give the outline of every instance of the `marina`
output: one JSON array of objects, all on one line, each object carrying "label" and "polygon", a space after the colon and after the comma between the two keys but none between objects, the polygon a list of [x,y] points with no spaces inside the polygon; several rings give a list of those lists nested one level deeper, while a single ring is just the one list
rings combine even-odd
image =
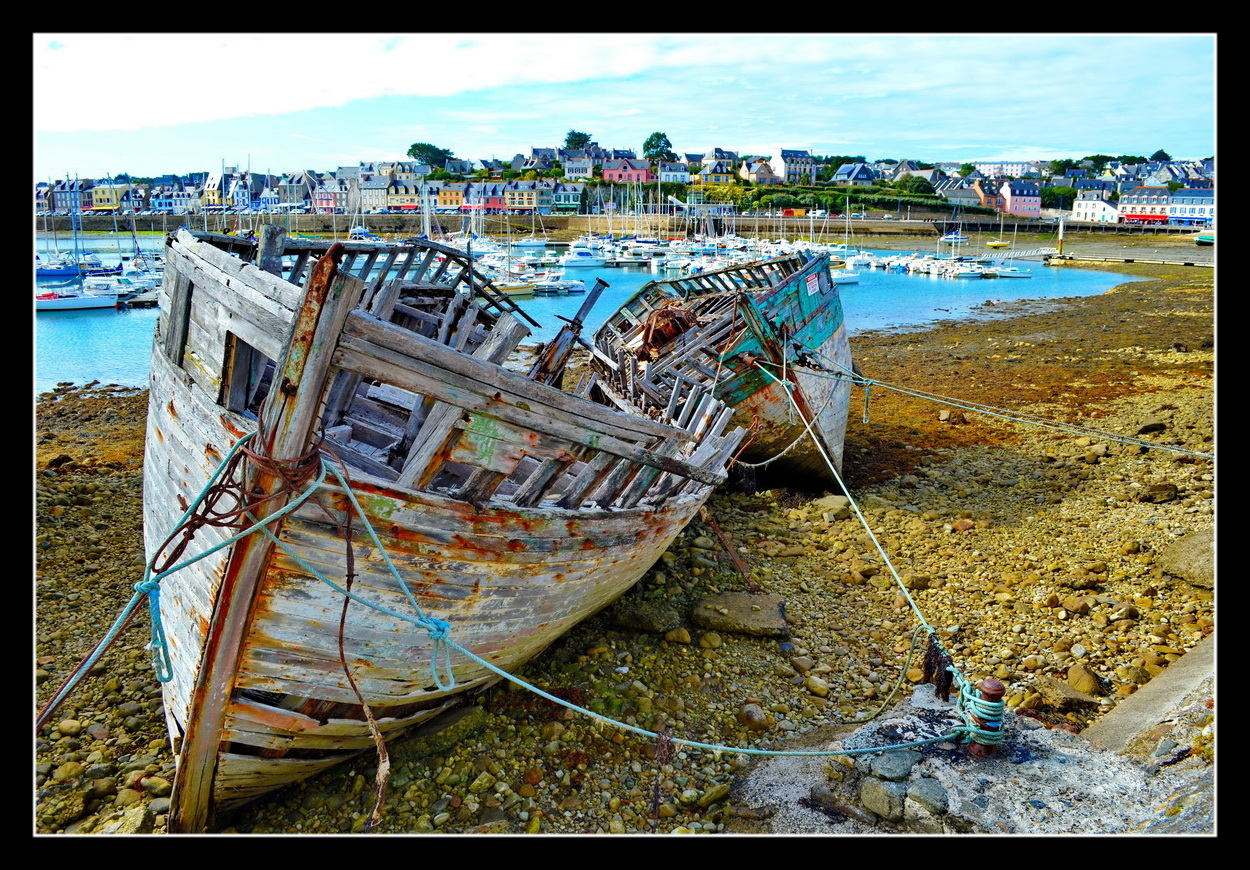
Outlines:
[{"label": "marina", "polygon": [[[1097,294],[1132,278],[1117,273],[1043,267],[1037,260],[995,259],[1030,272],[1031,281],[947,281],[930,275],[904,274],[877,269],[854,269],[862,275],[855,284],[845,287],[843,304],[848,333],[881,328],[911,329],[944,320],[976,316],[993,316],[994,308],[984,303],[1030,298],[1044,299]],[[60,382],[86,383],[92,381],[135,387],[147,387],[152,331],[159,313],[153,309],[46,312],[34,317],[33,329],[35,350],[34,392],[49,392]],[[650,263],[577,269],[570,277],[590,286],[600,277],[609,284],[585,321],[588,333],[594,330],[620,305],[648,281],[678,276],[658,269],[654,258]],[[543,342],[556,335],[563,321],[581,305],[576,295],[540,293],[517,299],[518,305],[538,322],[528,341]],[[83,250],[97,252],[106,263],[117,262],[129,247],[104,234],[88,234],[83,240]],[[164,236],[140,235],[141,249],[157,255],[163,248]],[[898,255],[900,251],[875,251],[864,248],[877,256]],[[521,256],[537,254],[536,248],[522,248]],[[549,248],[541,254],[547,256],[565,248]],[[37,287],[57,281],[39,278]]]}]

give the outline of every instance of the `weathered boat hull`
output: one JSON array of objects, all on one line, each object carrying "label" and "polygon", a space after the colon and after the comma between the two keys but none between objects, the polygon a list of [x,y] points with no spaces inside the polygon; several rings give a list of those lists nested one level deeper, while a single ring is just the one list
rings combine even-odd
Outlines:
[{"label": "weathered boat hull", "polygon": [[[276,445],[280,434],[258,423],[276,412],[229,408],[243,360],[239,342],[277,364],[270,395],[308,401],[327,437],[312,454],[346,470],[346,483],[333,475],[302,486],[297,508],[270,523],[273,540],[254,534],[230,541],[247,522],[199,525],[177,558],[185,566],[162,577],[160,613],[172,666],[164,687],[166,715],[178,763],[171,830],[210,829],[221,813],[375,746],[374,729],[392,739],[503,677],[483,662],[509,673],[635,584],[706,501],[741,433],[721,434],[730,414],[709,396],[702,415],[677,428],[608,409],[496,364],[522,330],[505,311],[489,335],[451,283],[447,302],[468,320],[427,324],[438,342],[387,320],[383,286],[335,274],[321,321],[304,330],[301,288],[192,241],[187,234],[171,247],[153,359],[145,470],[145,535],[152,560],[164,553],[214,474],[244,435]],[[411,434],[398,454],[369,453],[367,442],[380,431]],[[424,250],[403,255],[443,274],[448,268]],[[325,368],[317,378],[281,374],[297,355],[302,370]],[[264,488],[263,469],[244,481],[243,492]],[[414,292],[433,293],[432,271]],[[430,626],[445,623],[448,648]],[[332,314],[336,287],[345,311]],[[256,504],[257,519],[275,509]]]},{"label": "weathered boat hull", "polygon": [[[825,257],[802,254],[647,284],[596,332],[594,363],[605,391],[659,407],[693,383],[714,387],[714,394],[734,409],[734,421],[749,430],[739,461],[793,480],[834,483],[842,465],[853,365],[839,292]],[[662,324],[674,322],[674,311],[687,319],[665,330]]]}]

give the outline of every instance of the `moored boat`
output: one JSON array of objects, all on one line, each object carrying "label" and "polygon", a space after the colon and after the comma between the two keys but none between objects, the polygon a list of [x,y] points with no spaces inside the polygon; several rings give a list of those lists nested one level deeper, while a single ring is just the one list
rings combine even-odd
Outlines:
[{"label": "moored boat", "polygon": [[504,366],[528,332],[523,311],[492,287],[465,252],[423,240],[405,247],[287,240],[277,227],[264,227],[258,242],[182,230],[170,240],[153,350],[144,488],[145,536],[152,576],[159,579],[158,668],[176,768],[168,828],[180,832],[211,830],[237,806],[391,740],[501,679],[638,581],[726,477],[726,465],[744,432],[725,430],[732,411],[708,394],[678,419],[652,420],[631,406],[606,406],[586,398],[588,383],[569,393],[559,389],[565,361],[596,292],[525,371]]},{"label": "moored boat", "polygon": [[992,273],[993,277],[1008,278],[1027,278],[1031,277],[1031,271],[1027,269],[1022,269],[1018,267],[997,266],[992,268],[988,271]]},{"label": "moored boat", "polygon": [[758,465],[807,485],[834,483],[841,468],[853,366],[835,273],[828,268],[828,254],[799,254],[732,266],[691,276],[650,282],[623,304],[594,335],[592,360],[600,388],[609,399],[669,413],[687,403],[690,391],[709,389],[734,409],[736,421],[749,430],[741,458],[744,465]]},{"label": "moored boat", "polygon": [[118,292],[101,292],[86,290],[79,286],[50,289],[35,295],[35,311],[55,311],[117,308]]},{"label": "moored boat", "polygon": [[558,262],[561,268],[601,267],[605,266],[607,261],[605,257],[588,248],[573,248],[566,254],[559,258]]}]

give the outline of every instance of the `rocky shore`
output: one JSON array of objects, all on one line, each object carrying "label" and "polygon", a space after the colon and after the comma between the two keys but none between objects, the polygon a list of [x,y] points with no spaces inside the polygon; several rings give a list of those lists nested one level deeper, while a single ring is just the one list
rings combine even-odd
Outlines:
[{"label": "rocky shore", "polygon": [[[911,647],[920,616],[937,629],[960,672],[973,684],[988,676],[1003,681],[1013,729],[1078,733],[1160,675],[1215,630],[1211,562],[1186,558],[1185,550],[1209,554],[1214,525],[1214,341],[1212,273],[1196,267],[1138,266],[1146,278],[1097,297],[985,307],[984,316],[919,332],[882,331],[854,338],[858,367],[876,383],[868,396],[856,392],[844,470],[850,497],[757,481],[768,490],[720,493],[635,589],[534,660],[518,677],[596,714],[670,737],[730,748],[713,751],[631,733],[508,684],[495,687],[442,729],[396,746],[380,833],[759,832],[766,829],[754,756],[739,752],[851,739],[844,730],[884,716],[923,681],[921,654]],[[96,386],[40,396],[36,408],[36,708],[41,707],[117,618],[142,577],[141,468],[145,392]],[[147,613],[141,612],[36,735],[35,832],[163,831],[173,771],[157,684],[147,657]],[[241,811],[226,833],[342,833],[362,831],[369,816],[376,759],[370,753]],[[1212,764],[1213,712],[1180,735],[1156,736],[1146,755],[1189,767]],[[811,811],[809,832],[917,831],[888,816],[837,802]],[[834,760],[804,774],[823,790],[871,773],[871,762]],[[1028,424],[892,390],[893,384],[1038,418]],[[1091,817],[1086,832],[1131,828],[1134,798],[1122,795],[1118,827]],[[931,756],[927,778],[956,794]],[[745,594],[747,619],[731,622]],[[830,829],[831,817],[860,828]]]}]

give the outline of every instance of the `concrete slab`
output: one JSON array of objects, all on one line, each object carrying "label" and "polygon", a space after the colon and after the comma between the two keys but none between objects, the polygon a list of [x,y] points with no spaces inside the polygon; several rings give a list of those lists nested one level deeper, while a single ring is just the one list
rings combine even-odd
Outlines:
[{"label": "concrete slab", "polygon": [[1206,691],[1213,691],[1215,641],[1212,633],[1135,693],[1119,703],[1115,708],[1081,733],[1081,736],[1098,746],[1117,752],[1124,752],[1135,738],[1174,717],[1190,696],[1201,689],[1208,680],[1212,686]]}]

